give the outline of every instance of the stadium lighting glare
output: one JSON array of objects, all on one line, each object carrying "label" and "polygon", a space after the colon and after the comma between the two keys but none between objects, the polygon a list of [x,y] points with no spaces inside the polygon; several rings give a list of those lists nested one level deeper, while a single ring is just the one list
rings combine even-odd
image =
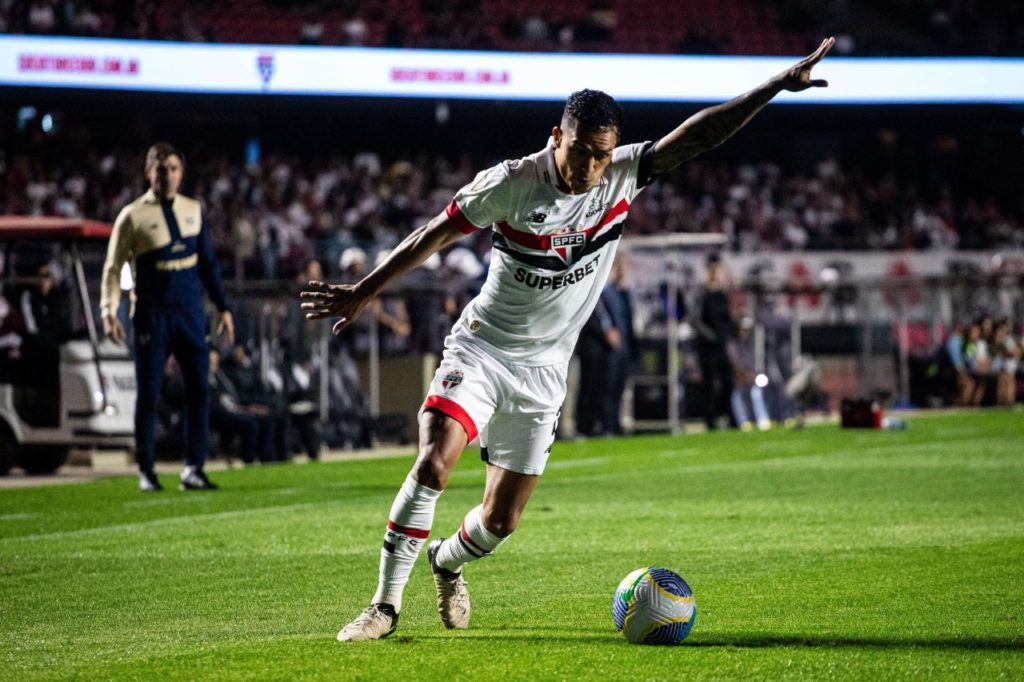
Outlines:
[{"label": "stadium lighting glare", "polygon": [[[338,47],[176,43],[172,42],[0,35],[0,85],[57,88],[237,94],[403,97],[411,98],[560,101],[584,85],[605,90],[621,101],[680,102],[713,102],[725,100],[793,64],[794,57],[689,56],[671,55],[525,53]],[[1024,103],[1024,58],[853,58],[831,57],[820,65],[820,76],[829,80],[831,86],[798,93],[781,93],[777,100],[790,104]]]}]

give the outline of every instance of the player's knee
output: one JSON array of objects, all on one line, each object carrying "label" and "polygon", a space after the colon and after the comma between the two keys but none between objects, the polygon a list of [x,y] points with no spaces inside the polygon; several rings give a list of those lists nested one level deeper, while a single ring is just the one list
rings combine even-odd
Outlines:
[{"label": "player's knee", "polygon": [[485,509],[483,515],[482,521],[485,529],[496,536],[503,538],[510,536],[517,529],[520,514],[510,510],[489,510]]},{"label": "player's knee", "polygon": [[420,456],[413,468],[413,476],[417,483],[435,490],[443,490],[447,484],[448,474],[447,467],[444,466],[443,459],[430,452],[421,452]]}]

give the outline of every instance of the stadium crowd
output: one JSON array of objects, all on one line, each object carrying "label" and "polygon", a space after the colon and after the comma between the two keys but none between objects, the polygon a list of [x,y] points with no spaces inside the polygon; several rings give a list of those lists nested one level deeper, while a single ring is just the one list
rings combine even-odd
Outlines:
[{"label": "stadium crowd", "polygon": [[[949,180],[901,176],[891,171],[876,175],[830,158],[818,163],[811,173],[788,172],[773,162],[741,163],[699,159],[654,185],[631,206],[629,232],[635,235],[680,232],[726,233],[733,251],[849,249],[947,250],[958,248],[1021,248],[1024,244],[1024,206],[989,195],[957,192]],[[330,277],[342,273],[341,254],[350,247],[363,249],[370,261],[439,211],[482,164],[466,155],[453,160],[443,156],[387,160],[370,151],[347,156],[337,155],[318,162],[287,155],[270,154],[251,166],[232,162],[226,154],[215,154],[190,166],[191,193],[203,201],[227,275],[236,279],[291,279],[309,258],[319,258]],[[128,154],[97,155],[55,164],[30,155],[12,154],[0,160],[0,212],[11,215],[52,215],[113,220],[116,208],[143,191],[134,171],[139,160]],[[477,256],[478,265],[464,264],[471,272],[482,264],[490,245],[484,233],[462,243]]]},{"label": "stadium crowd", "polygon": [[981,315],[954,328],[944,342],[933,354],[928,375],[934,381],[935,393],[945,398],[948,404],[957,404],[963,406],[1013,406],[1020,395],[1018,384],[1024,376],[1020,372],[1020,359],[1024,351],[1022,325],[1009,318],[994,318],[989,315]]},{"label": "stadium crowd", "polygon": [[546,0],[519,0],[509,3],[490,0],[376,0],[327,3],[320,0],[230,0],[202,5],[181,0],[32,0],[28,2],[0,1],[0,32],[206,42],[348,45],[448,49],[543,51],[589,51],[710,54],[791,55],[820,35],[837,34],[837,54],[861,56],[977,55],[1024,56],[1024,22],[1020,2],[982,3],[971,0],[834,0],[826,4],[804,0],[780,0],[772,4],[743,0],[724,0],[714,3],[648,0],[641,4],[624,0],[585,0],[557,3]]}]

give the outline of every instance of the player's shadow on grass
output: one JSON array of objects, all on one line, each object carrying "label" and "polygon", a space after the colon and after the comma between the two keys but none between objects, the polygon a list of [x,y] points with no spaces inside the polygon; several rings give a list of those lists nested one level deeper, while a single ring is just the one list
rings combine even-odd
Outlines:
[{"label": "player's shadow on grass", "polygon": [[737,633],[733,634],[710,634],[706,637],[692,636],[684,645],[701,647],[771,648],[776,647],[796,647],[830,649],[841,648],[909,649],[916,648],[950,650],[1017,651],[1024,651],[1024,639],[1003,637],[962,637],[958,638],[898,636],[886,637],[836,637],[820,635],[766,635],[762,633]]}]

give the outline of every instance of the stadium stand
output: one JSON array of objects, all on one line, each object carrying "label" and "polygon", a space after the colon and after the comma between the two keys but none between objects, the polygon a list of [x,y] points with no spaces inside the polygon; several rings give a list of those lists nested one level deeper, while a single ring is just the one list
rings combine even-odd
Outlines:
[{"label": "stadium stand", "polygon": [[[1024,208],[1013,194],[996,194],[984,179],[968,180],[973,167],[956,154],[938,157],[930,166],[893,164],[877,170],[868,162],[886,145],[880,133],[879,149],[825,157],[803,170],[756,158],[733,160],[712,157],[696,160],[642,194],[630,211],[630,233],[725,232],[734,251],[850,249],[933,250],[1024,247]],[[435,215],[486,160],[464,157],[454,160],[438,153],[388,157],[370,151],[342,153],[324,159],[289,150],[265,155],[257,165],[245,166],[229,150],[212,146],[189,162],[190,191],[202,199],[216,232],[219,250],[232,277],[293,278],[307,257],[322,257],[331,275],[337,272],[340,253],[356,245],[370,254],[395,245],[405,233]],[[38,144],[10,149],[0,168],[0,213],[114,219],[115,208],[142,191],[134,155],[124,152],[72,154],[73,145],[60,145],[61,162],[53,164]],[[490,246],[484,237],[476,237],[475,247],[481,258]],[[912,146],[901,153],[918,157],[924,152]]]},{"label": "stadium stand", "polygon": [[711,3],[698,0],[519,0],[372,0],[331,3],[264,0],[224,0],[200,5],[183,0],[110,2],[105,0],[37,0],[0,5],[0,32],[94,36],[163,40],[245,43],[350,45],[486,50],[779,55],[799,55],[822,34],[838,33],[837,53],[851,55],[1024,55],[1024,22],[1020,3],[980,3],[961,0],[914,1],[848,0],[820,3],[803,0],[786,0],[769,5],[751,0],[722,0]]}]

